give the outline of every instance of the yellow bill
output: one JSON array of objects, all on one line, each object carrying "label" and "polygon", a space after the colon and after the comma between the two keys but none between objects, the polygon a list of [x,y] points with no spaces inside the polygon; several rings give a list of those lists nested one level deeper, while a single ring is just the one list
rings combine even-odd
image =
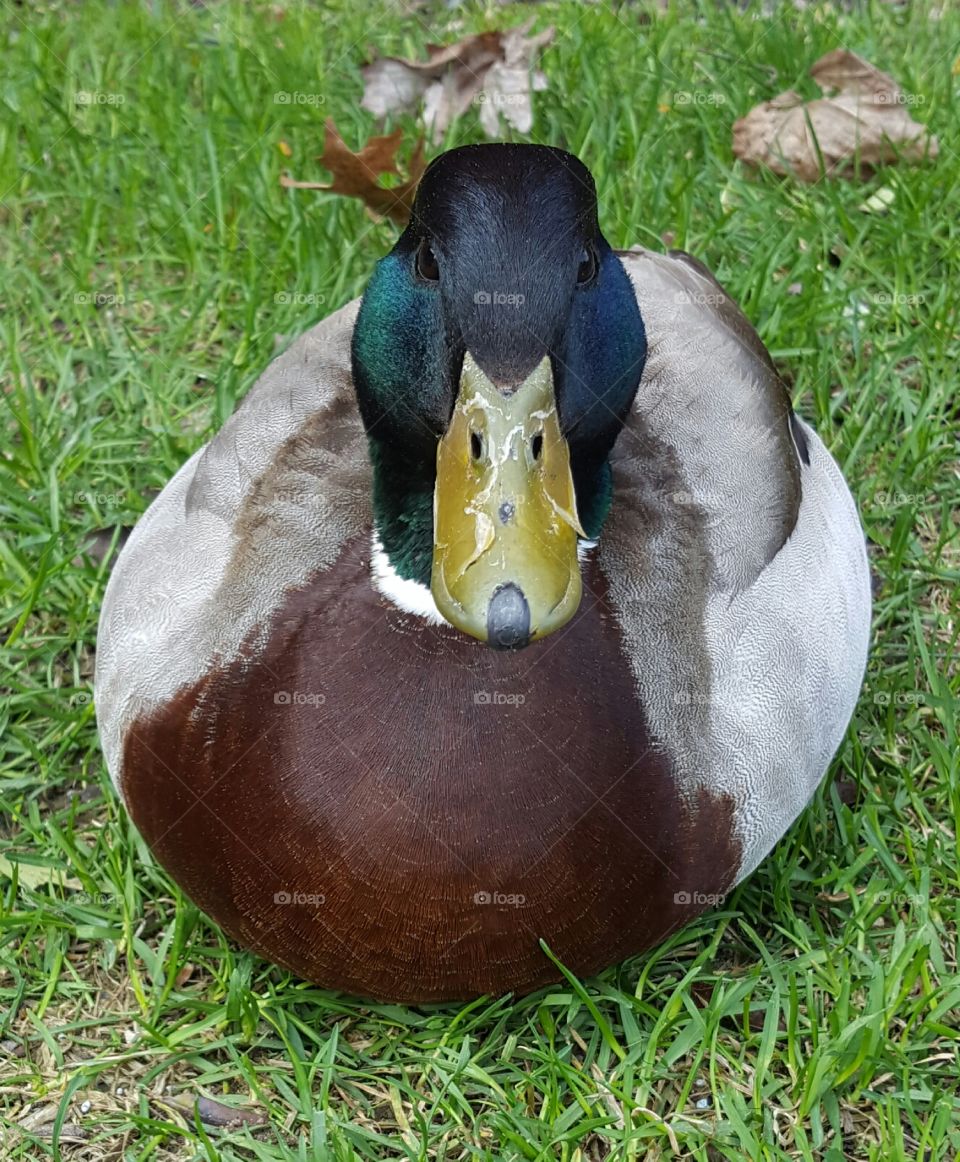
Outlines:
[{"label": "yellow bill", "polygon": [[571,618],[580,604],[582,589],[577,549],[578,536],[585,536],[578,517],[567,443],[560,431],[550,361],[547,356],[519,386],[502,389],[491,382],[468,352],[465,356],[458,395],[449,427],[439,444],[434,505],[434,545],[431,590],[442,616],[463,631],[498,648],[517,648],[557,630]]}]

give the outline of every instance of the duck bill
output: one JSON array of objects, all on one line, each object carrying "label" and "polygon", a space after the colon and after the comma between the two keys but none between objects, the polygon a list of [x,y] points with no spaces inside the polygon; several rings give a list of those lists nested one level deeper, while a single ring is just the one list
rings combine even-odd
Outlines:
[{"label": "duck bill", "polygon": [[440,613],[458,629],[497,648],[519,648],[560,628],[574,615],[580,603],[582,588],[577,550],[578,536],[585,536],[578,517],[568,446],[560,430],[550,361],[547,356],[519,386],[498,387],[484,374],[469,352],[465,356],[457,400],[447,432],[439,443],[434,501],[434,543],[431,590]]}]

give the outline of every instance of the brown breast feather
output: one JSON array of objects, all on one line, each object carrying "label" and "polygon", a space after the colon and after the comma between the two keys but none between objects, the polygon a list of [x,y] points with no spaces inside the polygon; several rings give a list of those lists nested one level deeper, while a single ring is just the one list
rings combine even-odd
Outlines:
[{"label": "brown breast feather", "polygon": [[651,946],[703,910],[702,894],[723,892],[733,881],[740,855],[732,802],[701,791],[694,802],[678,795],[668,754],[651,743],[598,565],[585,567],[585,596],[579,613],[566,629],[518,653],[498,653],[446,627],[431,627],[391,606],[370,586],[368,536],[347,543],[336,564],[290,595],[268,629],[266,649],[250,650],[179,693],[159,712],[133,723],[126,736],[123,789],[132,816],[157,857],[187,893],[237,941],[318,984],[359,995],[414,1002],[535,989],[559,976],[538,944],[541,937],[571,969],[585,975]]}]

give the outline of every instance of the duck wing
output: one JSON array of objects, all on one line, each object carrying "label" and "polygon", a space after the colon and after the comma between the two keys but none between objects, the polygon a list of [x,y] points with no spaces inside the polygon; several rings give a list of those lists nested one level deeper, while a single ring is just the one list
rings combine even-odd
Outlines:
[{"label": "duck wing", "polygon": [[615,466],[627,495],[635,478],[649,472],[651,452],[668,491],[661,497],[664,508],[686,508],[703,522],[712,589],[735,591],[749,586],[780,549],[796,523],[800,502],[800,457],[792,428],[789,394],[757,332],[719,282],[701,262],[680,250],[664,255],[639,249],[619,254],[635,288],[647,335],[648,357],[634,407],[616,448]]}]

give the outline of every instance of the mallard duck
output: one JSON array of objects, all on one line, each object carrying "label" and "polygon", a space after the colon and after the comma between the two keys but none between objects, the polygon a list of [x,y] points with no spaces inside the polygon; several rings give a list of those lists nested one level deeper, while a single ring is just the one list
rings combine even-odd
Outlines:
[{"label": "mallard duck", "polygon": [[580,160],[557,148],[489,143],[440,155],[422,177],[409,226],[376,268],[364,295],[307,331],[270,365],[224,428],[180,469],[136,526],[111,573],[97,643],[96,704],[106,763],[137,829],[182,890],[240,944],[318,984],[364,997],[416,1002],[535,990],[560,976],[540,941],[570,970],[587,975],[658,943],[749,875],[806,805],[845,734],[865,671],[870,611],[869,571],[858,513],[838,467],[816,434],[797,414],[760,338],[709,270],[684,252],[614,251],[599,230],[594,180]]}]

